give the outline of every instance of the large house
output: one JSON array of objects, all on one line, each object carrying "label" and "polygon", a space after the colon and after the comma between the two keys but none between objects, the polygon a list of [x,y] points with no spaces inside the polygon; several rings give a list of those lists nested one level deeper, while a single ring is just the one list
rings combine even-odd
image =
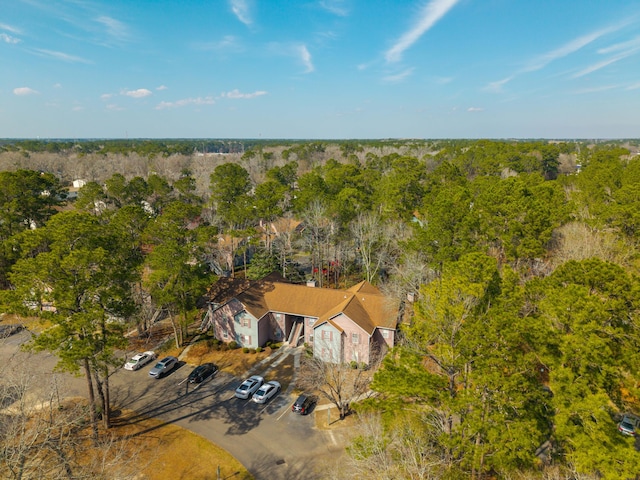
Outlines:
[{"label": "large house", "polygon": [[207,313],[202,324],[202,330],[212,328],[217,339],[227,342],[235,341],[239,346],[255,348],[270,342],[286,342],[295,345],[303,342],[313,346],[314,356],[330,362],[355,362],[369,364],[372,355],[394,345],[398,314],[398,305],[383,295],[376,287],[365,281],[345,290],[328,289],[302,285],[289,284],[283,279],[272,275],[261,280],[250,282],[237,282],[211,296]]}]

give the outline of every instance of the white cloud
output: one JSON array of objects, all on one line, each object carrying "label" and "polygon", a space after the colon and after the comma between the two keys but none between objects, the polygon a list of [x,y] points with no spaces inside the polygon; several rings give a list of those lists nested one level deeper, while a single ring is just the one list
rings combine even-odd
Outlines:
[{"label": "white cloud", "polygon": [[251,16],[250,8],[249,4],[247,0],[229,0],[229,4],[232,11],[239,21],[246,25],[251,25],[253,22]]},{"label": "white cloud", "polygon": [[469,107],[467,110],[467,112],[479,112],[484,111],[484,108],[480,107]]},{"label": "white cloud", "polygon": [[16,44],[21,42],[20,38],[13,37],[9,35],[4,33],[0,33],[0,41],[2,41],[9,44]]},{"label": "white cloud", "polygon": [[571,78],[578,78],[601,69],[631,55],[634,52],[627,52],[627,53],[616,56],[591,65],[576,73]]},{"label": "white cloud", "polygon": [[626,89],[627,90],[631,90],[640,89],[640,82],[633,84],[628,86]]},{"label": "white cloud", "polygon": [[153,94],[152,93],[151,91],[147,89],[142,88],[140,89],[128,91],[123,92],[123,95],[128,96],[134,98],[143,98]]},{"label": "white cloud", "polygon": [[213,42],[199,43],[193,44],[194,48],[201,50],[216,51],[228,51],[232,52],[236,51],[240,51],[243,49],[238,40],[235,36],[231,35],[225,35],[221,40]]},{"label": "white cloud", "polygon": [[306,45],[300,45],[296,47],[296,49],[299,55],[300,59],[305,67],[305,73],[310,73],[314,71],[314,64],[313,66],[311,55],[307,49]]},{"label": "white cloud", "polygon": [[594,87],[577,90],[572,93],[577,94],[583,94],[596,93],[609,90],[615,89],[619,87],[618,85],[606,85],[604,86]]},{"label": "white cloud", "polygon": [[346,16],[349,14],[349,10],[345,5],[345,0],[321,0],[318,4],[321,8],[335,15],[340,16]]},{"label": "white cloud", "polygon": [[636,37],[630,40],[616,44],[603,48],[597,50],[597,53],[602,54],[606,54],[622,50],[630,49],[634,49],[640,46],[640,36],[636,36]]},{"label": "white cloud", "polygon": [[157,89],[155,90],[159,91],[163,91],[168,89],[168,87],[164,85],[161,85],[155,88]]},{"label": "white cloud", "polygon": [[238,89],[234,89],[234,90],[224,93],[220,96],[232,99],[248,99],[255,98],[259,96],[265,95],[268,93],[265,91],[257,91],[250,93],[241,93]]},{"label": "white cloud", "polygon": [[103,100],[107,100],[113,97],[115,95],[111,93],[106,93],[104,94],[103,94],[99,97]]},{"label": "white cloud", "polygon": [[452,8],[457,4],[459,0],[432,0],[424,5],[415,24],[399,38],[396,42],[385,54],[385,58],[387,62],[396,62],[401,60],[403,53],[409,48],[425,33],[431,28]]},{"label": "white cloud", "polygon": [[398,83],[408,77],[413,73],[414,69],[415,68],[408,68],[403,71],[393,75],[389,75],[383,78],[383,82],[384,81],[388,83]]},{"label": "white cloud", "polygon": [[551,62],[569,55],[581,49],[603,36],[621,28],[620,26],[602,29],[582,36],[570,41],[558,48],[537,57],[530,61],[528,65],[522,70],[525,72],[529,72],[539,70],[543,68]]},{"label": "white cloud", "polygon": [[107,16],[101,16],[97,18],[96,17],[96,21],[101,24],[105,27],[108,35],[117,40],[122,41],[126,40],[129,36],[128,30],[125,24],[117,20]]},{"label": "white cloud", "polygon": [[52,51],[44,49],[33,49],[38,55],[48,57],[67,62],[72,63],[82,63],[89,64],[93,62],[91,62],[81,57],[76,56],[56,51]]},{"label": "white cloud", "polygon": [[110,111],[121,111],[125,109],[115,104],[108,104],[107,106],[106,104],[106,109]]},{"label": "white cloud", "polygon": [[84,111],[84,107],[82,106],[74,106],[73,108],[72,106],[72,111],[76,112],[83,111]]},{"label": "white cloud", "polygon": [[502,91],[503,86],[507,84],[509,82],[514,78],[514,75],[513,75],[500,80],[494,82],[490,82],[487,86],[485,86],[484,90],[497,93]]},{"label": "white cloud", "polygon": [[39,94],[39,92],[29,87],[18,87],[13,90],[14,95],[21,96],[26,96],[30,95]]},{"label": "white cloud", "polygon": [[190,105],[211,105],[215,103],[215,98],[208,96],[206,97],[202,97],[182,99],[175,102],[168,102],[164,101],[159,103],[154,109],[160,110],[169,108],[173,108],[182,107]]},{"label": "white cloud", "polygon": [[14,34],[20,34],[22,33],[21,30],[15,27],[8,25],[9,24],[0,23],[0,30],[4,30],[10,32]]}]

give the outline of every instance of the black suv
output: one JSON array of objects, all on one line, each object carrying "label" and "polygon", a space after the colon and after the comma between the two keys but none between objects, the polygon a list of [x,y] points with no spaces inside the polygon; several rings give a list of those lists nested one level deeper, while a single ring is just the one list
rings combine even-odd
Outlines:
[{"label": "black suv", "polygon": [[292,406],[292,412],[297,413],[304,415],[308,413],[315,402],[315,397],[305,394],[301,394],[297,399]]}]

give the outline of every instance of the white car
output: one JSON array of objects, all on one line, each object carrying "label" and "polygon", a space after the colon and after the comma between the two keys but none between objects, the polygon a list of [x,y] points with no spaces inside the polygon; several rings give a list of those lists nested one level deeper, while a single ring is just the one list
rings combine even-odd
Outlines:
[{"label": "white car", "polygon": [[124,364],[124,369],[129,370],[135,371],[142,367],[156,358],[155,352],[151,351],[146,351],[135,355]]},{"label": "white car", "polygon": [[257,403],[263,404],[276,395],[280,391],[281,387],[280,383],[276,381],[269,381],[261,386],[252,397],[252,400]]},{"label": "white car", "polygon": [[236,389],[235,394],[236,397],[242,399],[248,399],[251,395],[257,391],[264,382],[263,377],[255,375],[247,379]]}]

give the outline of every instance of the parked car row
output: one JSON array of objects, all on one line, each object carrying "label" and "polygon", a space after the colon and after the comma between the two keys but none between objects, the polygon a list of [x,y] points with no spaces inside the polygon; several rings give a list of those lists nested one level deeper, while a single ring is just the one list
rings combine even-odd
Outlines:
[{"label": "parked car row", "polygon": [[251,397],[252,401],[261,404],[266,403],[280,392],[281,388],[281,384],[276,381],[271,381],[265,382],[263,377],[255,375],[248,378],[236,389],[235,394],[236,397],[242,399],[248,399]]},{"label": "parked car row", "polygon": [[[263,377],[257,375],[253,375],[242,382],[235,390],[235,397],[246,400],[251,398],[254,403],[265,404],[281,391],[281,384],[276,381],[265,381]],[[187,378],[188,382],[197,385],[218,372],[218,366],[213,363],[208,362],[194,368]],[[179,363],[177,357],[167,356],[156,363],[149,371],[149,377],[160,378],[174,369]],[[136,371],[157,358],[154,351],[145,351],[135,355],[124,364],[124,370]],[[292,412],[307,415],[317,400],[313,395],[301,394],[292,406]]]}]

